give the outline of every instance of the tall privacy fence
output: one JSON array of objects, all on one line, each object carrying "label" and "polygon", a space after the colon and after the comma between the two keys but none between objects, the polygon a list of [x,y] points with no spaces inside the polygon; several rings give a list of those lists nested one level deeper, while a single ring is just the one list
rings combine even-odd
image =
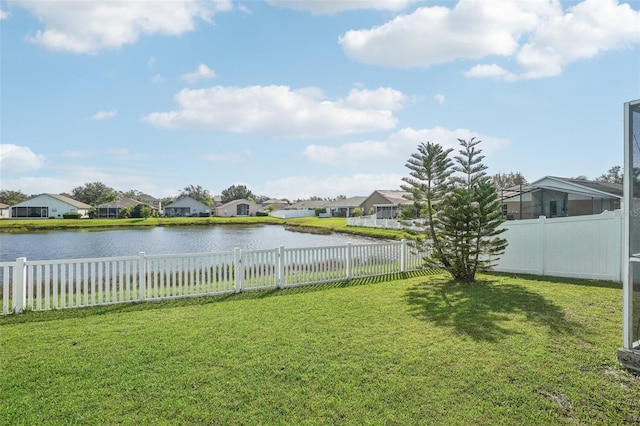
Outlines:
[{"label": "tall privacy fence", "polygon": [[235,250],[230,252],[162,255],[148,255],[142,252],[137,255],[120,257],[30,261],[20,257],[14,262],[0,262],[2,314],[17,313],[27,310],[51,310],[144,301],[223,294],[262,289],[276,289],[412,271],[423,268],[423,254],[416,251],[406,241],[369,244],[350,244],[338,246],[287,249],[283,246],[265,250]]},{"label": "tall privacy fence", "polygon": [[622,251],[624,224],[622,212],[618,210],[613,212],[604,212],[598,215],[567,217],[547,219],[543,216],[537,219],[508,221],[501,225],[507,229],[502,235],[509,243],[505,253],[501,256],[494,269],[501,272],[524,273],[553,276],[622,281]]},{"label": "tall privacy fence", "polygon": [[[493,270],[501,272],[522,273],[553,276],[608,280],[621,282],[623,238],[624,226],[623,216],[621,210],[593,215],[553,218],[549,219],[542,216],[536,219],[506,221],[501,226],[507,229],[501,236],[509,242],[506,251],[499,259]],[[398,221],[389,219],[376,219],[372,217],[347,218],[347,225],[397,229],[410,227],[420,229],[421,222]]]}]

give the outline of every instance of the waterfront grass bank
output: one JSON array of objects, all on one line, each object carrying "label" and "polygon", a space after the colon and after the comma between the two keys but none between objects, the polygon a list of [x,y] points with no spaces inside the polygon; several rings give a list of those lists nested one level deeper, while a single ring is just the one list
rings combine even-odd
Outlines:
[{"label": "waterfront grass bank", "polygon": [[377,238],[398,240],[416,238],[410,232],[399,230],[358,227],[347,227],[345,218],[326,218],[310,217],[290,219],[281,219],[268,216],[234,217],[163,217],[142,219],[138,218],[125,219],[0,219],[0,233],[26,233],[42,231],[65,230],[102,230],[141,227],[178,226],[257,225],[285,225],[288,229],[303,232],[321,233],[334,232]]}]

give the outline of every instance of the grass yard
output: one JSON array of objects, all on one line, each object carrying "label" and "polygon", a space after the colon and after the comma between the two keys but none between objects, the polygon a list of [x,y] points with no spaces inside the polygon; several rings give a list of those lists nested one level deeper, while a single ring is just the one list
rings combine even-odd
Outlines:
[{"label": "grass yard", "polygon": [[7,424],[168,424],[313,425],[317,424],[480,425],[640,425],[640,377],[619,368],[615,354],[621,343],[622,290],[618,284],[594,281],[484,274],[476,285],[466,286],[451,283],[439,274],[365,280],[276,291],[253,292],[221,297],[48,312],[32,312],[0,318],[0,419]]}]

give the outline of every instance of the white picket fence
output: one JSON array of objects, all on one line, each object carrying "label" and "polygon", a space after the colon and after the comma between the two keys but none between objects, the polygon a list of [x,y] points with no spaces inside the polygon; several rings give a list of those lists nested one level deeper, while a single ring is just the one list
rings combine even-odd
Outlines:
[{"label": "white picket fence", "polygon": [[405,240],[398,242],[287,249],[283,246],[265,250],[235,250],[230,252],[163,255],[148,255],[142,252],[135,256],[100,258],[31,261],[25,258],[0,263],[0,289],[2,293],[2,314],[19,313],[25,310],[51,310],[155,300],[236,293],[249,290],[276,289],[412,271],[422,269],[424,254],[418,252]]}]

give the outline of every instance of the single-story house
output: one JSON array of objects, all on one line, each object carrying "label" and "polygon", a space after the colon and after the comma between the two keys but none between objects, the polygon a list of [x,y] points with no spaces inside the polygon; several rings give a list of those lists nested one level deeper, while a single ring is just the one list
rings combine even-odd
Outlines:
[{"label": "single-story house", "polygon": [[152,209],[159,213],[162,213],[162,201],[150,195],[146,194],[141,194],[140,196],[136,197],[137,200],[152,207]]},{"label": "single-story house", "polygon": [[122,198],[112,202],[106,203],[96,206],[96,218],[119,218],[122,210],[128,208],[133,208],[140,204],[147,204],[140,201],[128,198]]},{"label": "single-story house", "polygon": [[9,218],[10,216],[10,206],[6,204],[2,203],[0,203],[0,219],[5,218]]},{"label": "single-story house", "polygon": [[180,198],[164,207],[164,215],[170,217],[180,217],[197,216],[201,214],[205,214],[210,215],[214,213],[214,208],[190,197],[186,196]]},{"label": "single-story house", "polygon": [[235,216],[251,216],[255,215],[258,211],[262,211],[262,207],[254,202],[244,199],[237,199],[239,200],[234,200],[220,206],[215,209],[216,216],[228,217]]},{"label": "single-story house", "polygon": [[516,186],[500,191],[504,214],[507,219],[529,219],[544,216],[548,218],[597,214],[607,211],[612,211],[620,209],[623,198],[623,188],[621,184],[551,176],[547,176],[527,185]]},{"label": "single-story house", "polygon": [[325,200],[304,200],[289,205],[283,208],[286,210],[308,210],[323,209],[329,202]]},{"label": "single-story house", "polygon": [[414,204],[410,197],[412,196],[410,192],[399,190],[376,190],[362,202],[362,207],[364,215],[371,215],[378,219],[393,219],[400,216],[401,206],[410,206]]},{"label": "single-story house", "polygon": [[349,217],[353,216],[353,211],[358,208],[362,210],[363,214],[366,213],[362,207],[364,202],[367,198],[366,196],[354,196],[354,197],[338,199],[331,202],[325,205],[326,210],[334,217]]},{"label": "single-story house", "polygon": [[15,218],[62,218],[64,213],[79,213],[83,218],[88,217],[89,211],[92,207],[89,205],[63,195],[51,194],[42,194],[33,197],[20,203],[11,206],[10,218]]},{"label": "single-story house", "polygon": [[275,210],[280,210],[285,208],[289,206],[289,202],[287,200],[273,199],[264,200],[261,204],[264,211]]}]

